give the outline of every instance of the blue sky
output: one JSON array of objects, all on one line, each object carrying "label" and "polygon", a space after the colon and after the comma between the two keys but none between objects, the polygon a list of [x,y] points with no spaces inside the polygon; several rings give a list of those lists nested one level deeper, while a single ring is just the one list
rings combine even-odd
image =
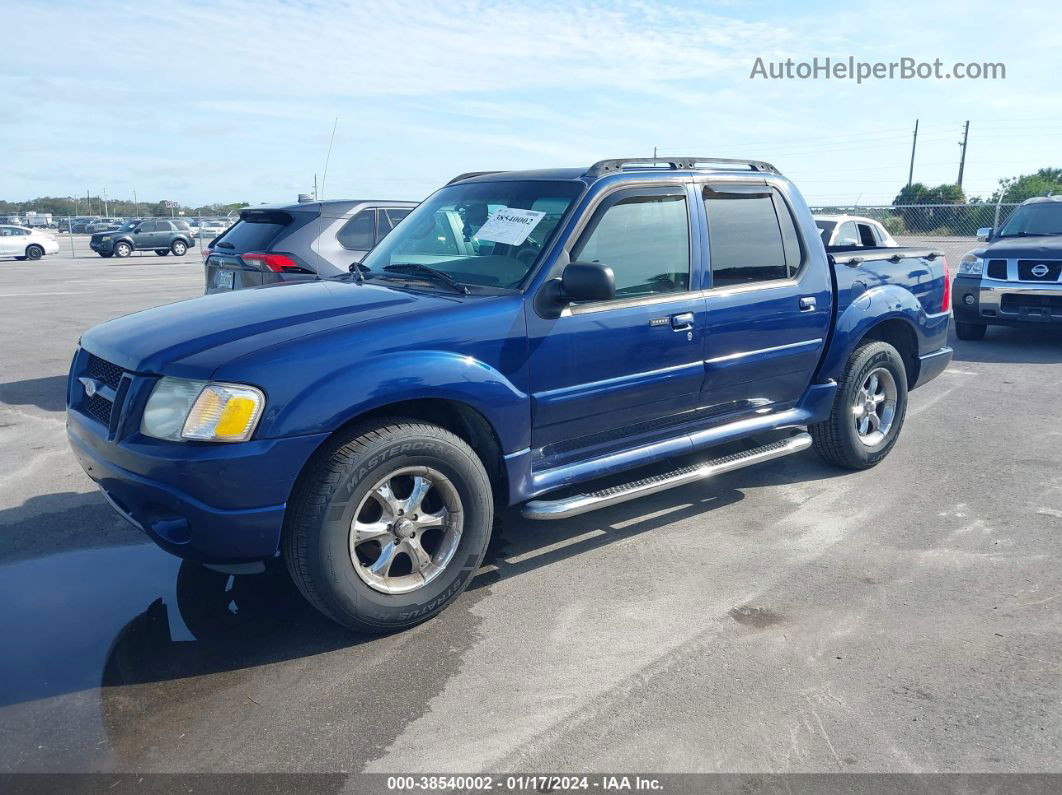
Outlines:
[{"label": "blue sky", "polygon": [[[0,36],[0,71],[9,90],[0,115],[0,146],[7,156],[0,178],[0,199],[101,192],[118,198],[174,199],[190,205],[216,201],[273,202],[293,199],[322,176],[333,120],[339,117],[324,196],[419,199],[461,171],[587,164],[605,157],[661,153],[769,159],[794,179],[813,203],[886,203],[906,180],[913,120],[921,119],[915,179],[932,184],[955,181],[962,121],[972,120],[964,187],[970,195],[988,195],[1001,177],[1062,164],[1062,100],[1058,32],[1062,9],[1058,2],[795,3],[791,2],[581,2],[457,0],[328,3],[233,0],[176,3],[80,2],[8,3]],[[923,60],[1004,62],[1006,81],[768,81],[748,79],[754,61],[850,56],[866,61]]]}]

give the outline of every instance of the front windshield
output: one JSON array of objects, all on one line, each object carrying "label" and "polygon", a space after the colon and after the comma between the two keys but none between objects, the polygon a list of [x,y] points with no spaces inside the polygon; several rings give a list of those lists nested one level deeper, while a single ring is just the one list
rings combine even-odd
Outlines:
[{"label": "front windshield", "polygon": [[1057,235],[1062,234],[1062,202],[1046,202],[1021,206],[1013,213],[1004,225],[1000,233],[1000,237],[1028,236],[1041,235]]},{"label": "front windshield", "polygon": [[442,271],[459,283],[476,286],[510,288],[516,287],[535,264],[561,219],[585,186],[576,182],[520,181],[488,181],[447,186],[434,194],[412,211],[362,262],[369,278],[397,276],[389,267],[399,268],[419,265]]}]

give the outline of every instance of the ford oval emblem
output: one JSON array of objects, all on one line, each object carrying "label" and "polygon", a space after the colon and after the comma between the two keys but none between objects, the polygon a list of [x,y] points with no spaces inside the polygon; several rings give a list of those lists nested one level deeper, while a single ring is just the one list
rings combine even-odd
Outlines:
[{"label": "ford oval emblem", "polygon": [[86,377],[82,377],[78,379],[83,386],[86,396],[90,398],[95,396],[102,386],[102,382],[92,378]]}]

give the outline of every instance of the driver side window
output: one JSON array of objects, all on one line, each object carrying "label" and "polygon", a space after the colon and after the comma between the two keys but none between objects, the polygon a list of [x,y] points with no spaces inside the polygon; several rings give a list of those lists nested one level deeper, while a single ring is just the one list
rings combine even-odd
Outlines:
[{"label": "driver side window", "polygon": [[685,193],[675,192],[626,193],[597,211],[594,219],[572,251],[572,260],[598,262],[611,267],[615,275],[616,299],[632,298],[688,290],[690,275],[690,242],[689,219]]}]

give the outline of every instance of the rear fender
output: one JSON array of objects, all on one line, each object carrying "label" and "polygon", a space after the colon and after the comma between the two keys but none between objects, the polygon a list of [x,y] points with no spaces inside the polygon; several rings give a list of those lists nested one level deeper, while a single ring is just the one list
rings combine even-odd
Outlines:
[{"label": "rear fender", "polygon": [[444,399],[466,404],[484,416],[491,425],[501,444],[504,454],[528,448],[530,441],[530,398],[493,367],[473,357],[440,350],[392,353],[358,361],[356,366],[331,372],[306,386],[264,423],[259,436],[279,437],[331,432],[358,416],[393,403],[421,399]]},{"label": "rear fender", "polygon": [[919,350],[923,345],[925,334],[923,330],[927,322],[927,316],[921,304],[909,290],[897,285],[890,284],[872,288],[864,292],[849,305],[837,320],[830,343],[817,373],[816,382],[820,383],[828,379],[840,380],[846,364],[852,353],[870,330],[882,322],[899,319],[909,324],[918,342]]}]

